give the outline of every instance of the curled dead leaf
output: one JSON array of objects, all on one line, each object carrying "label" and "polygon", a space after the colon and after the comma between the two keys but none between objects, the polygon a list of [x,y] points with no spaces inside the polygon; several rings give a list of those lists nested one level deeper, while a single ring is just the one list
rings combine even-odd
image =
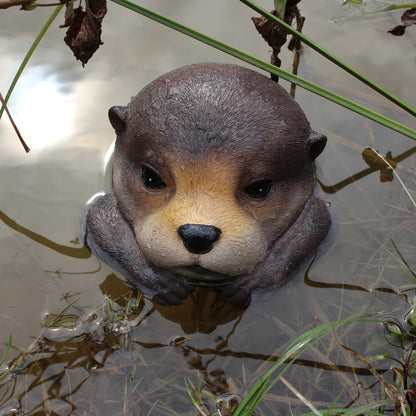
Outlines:
[{"label": "curled dead leaf", "polygon": [[[269,21],[266,17],[263,16],[259,17],[252,17],[252,20],[258,32],[272,49],[271,62],[275,66],[280,67],[281,63],[279,56],[282,46],[286,43],[289,33],[283,28],[273,22]],[[298,31],[302,30],[304,19],[300,14],[297,5],[301,0],[288,0],[286,3],[283,17],[275,10],[271,12],[274,15],[283,19],[283,21],[289,25],[291,25],[294,20],[296,21],[296,27]],[[293,36],[288,46],[289,50],[301,50],[301,42]],[[272,79],[278,82],[278,77],[272,75]]]},{"label": "curled dead leaf", "polygon": [[86,8],[85,12],[81,6],[73,10],[70,14],[65,16],[65,22],[64,27],[68,27],[66,35],[64,39],[65,42],[73,52],[75,57],[82,62],[83,66],[86,64],[102,43],[101,38],[101,29],[102,21],[107,11],[106,4],[106,0],[86,0]]}]

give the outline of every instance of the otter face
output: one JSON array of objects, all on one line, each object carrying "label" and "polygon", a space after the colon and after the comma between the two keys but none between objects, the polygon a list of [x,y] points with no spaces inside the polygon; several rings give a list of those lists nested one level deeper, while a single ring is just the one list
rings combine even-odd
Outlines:
[{"label": "otter face", "polygon": [[118,134],[115,153],[114,190],[121,210],[133,228],[138,245],[153,266],[197,280],[219,281],[252,272],[256,265],[264,259],[273,242],[283,234],[299,215],[313,191],[313,161],[318,144],[322,148],[323,137],[313,134],[303,113],[294,101],[275,83],[256,73],[238,67],[238,81],[229,74],[226,84],[216,73],[190,72],[189,68],[184,70],[159,78],[133,99],[127,108],[119,107],[110,109],[110,119]]},{"label": "otter face", "polygon": [[250,272],[265,255],[267,241],[263,241],[261,227],[250,213],[250,202],[240,187],[239,179],[239,167],[227,160],[213,159],[190,161],[170,157],[165,163],[166,169],[159,169],[147,162],[142,165],[140,176],[129,183],[124,182],[120,190],[122,194],[131,194],[132,189],[136,189],[135,204],[121,204],[121,209],[131,221],[139,247],[153,265],[168,269],[173,273],[203,280],[220,280]]},{"label": "otter face", "polygon": [[306,258],[314,253],[328,232],[331,221],[325,205],[314,194],[314,161],[326,144],[326,137],[312,131],[304,113],[292,98],[275,82],[253,71],[233,65],[197,64],[175,70],[157,79],[146,87],[125,107],[111,107],[109,117],[117,135],[114,157],[113,191],[87,218],[86,241],[97,246],[104,259],[112,259],[129,280],[141,287],[157,287],[178,292],[175,281],[197,281],[213,283],[229,283],[248,292],[255,288],[278,284]]}]

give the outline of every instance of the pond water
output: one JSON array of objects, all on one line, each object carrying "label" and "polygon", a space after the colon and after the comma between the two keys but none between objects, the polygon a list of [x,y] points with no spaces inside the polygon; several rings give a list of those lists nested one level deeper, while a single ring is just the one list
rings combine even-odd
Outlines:
[{"label": "pond water", "polygon": [[[195,62],[210,61],[240,63],[234,59],[110,2],[103,29],[103,46],[83,69],[64,44],[63,14],[59,16],[37,49],[16,88],[8,107],[32,151],[26,155],[6,117],[0,121],[0,144],[0,358],[12,334],[12,347],[1,370],[12,369],[0,379],[0,415],[199,415],[188,394],[187,385],[205,414],[214,414],[217,397],[242,396],[294,339],[309,329],[362,312],[396,319],[405,327],[404,317],[410,311],[416,285],[408,268],[415,270],[416,210],[406,190],[415,198],[415,142],[298,88],[295,96],[315,129],[328,135],[328,146],[319,158],[317,175],[322,188],[338,212],[340,225],[337,240],[325,255],[313,263],[306,273],[291,280],[266,302],[251,305],[246,311],[231,306],[215,292],[198,291],[181,307],[161,307],[139,297],[107,266],[88,254],[78,240],[78,219],[85,202],[109,183],[105,168],[106,152],[115,136],[106,116],[109,106],[125,103],[152,79],[174,68]],[[303,354],[266,396],[258,409],[261,415],[300,414],[309,411],[303,400],[287,387],[289,383],[319,409],[358,407],[386,397],[384,387],[357,358],[339,345],[344,344],[366,357],[387,353],[401,359],[405,350],[386,340],[381,324],[369,322],[344,325]],[[416,92],[414,88],[416,29],[411,27],[403,37],[393,37],[385,32],[400,21],[400,12],[380,14],[370,18],[340,21],[334,18],[353,16],[366,9],[327,0],[300,3],[301,12],[306,18],[304,33],[411,104],[416,105]],[[249,18],[256,14],[237,1],[149,0],[140,3],[267,61],[270,49],[255,31]],[[306,47],[301,56],[299,75],[346,96],[415,129],[415,119],[317,55]],[[28,13],[11,8],[0,13],[0,90],[4,96],[19,65],[52,9],[43,7]],[[379,166],[370,169],[362,154],[367,145],[398,162],[394,174]],[[391,360],[382,360],[372,364],[392,383]],[[284,69],[291,69],[292,55],[286,51],[281,54]],[[263,0],[260,5],[271,10],[273,1]]]}]

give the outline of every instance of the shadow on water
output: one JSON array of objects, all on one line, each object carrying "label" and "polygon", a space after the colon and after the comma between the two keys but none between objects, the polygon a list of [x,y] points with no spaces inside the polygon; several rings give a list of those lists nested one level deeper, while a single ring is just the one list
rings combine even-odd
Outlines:
[{"label": "shadow on water", "polygon": [[325,193],[331,194],[339,191],[346,186],[358,181],[375,172],[380,172],[380,181],[382,182],[393,181],[393,169],[397,167],[398,163],[404,160],[416,152],[416,147],[413,147],[393,158],[390,151],[386,156],[386,159],[389,164],[387,164],[377,156],[373,150],[369,148],[364,149],[362,152],[362,156],[364,160],[370,167],[354,174],[333,185],[325,185],[320,181],[318,181],[321,188]]}]

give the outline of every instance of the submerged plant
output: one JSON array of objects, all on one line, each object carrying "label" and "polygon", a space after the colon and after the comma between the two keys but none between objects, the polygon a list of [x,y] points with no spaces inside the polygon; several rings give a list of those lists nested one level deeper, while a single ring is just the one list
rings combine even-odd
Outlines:
[{"label": "submerged plant", "polygon": [[72,328],[76,326],[77,315],[73,314],[65,314],[78,300],[78,298],[64,308],[60,313],[56,314],[46,314],[46,320],[45,325],[52,328],[63,327]]}]

